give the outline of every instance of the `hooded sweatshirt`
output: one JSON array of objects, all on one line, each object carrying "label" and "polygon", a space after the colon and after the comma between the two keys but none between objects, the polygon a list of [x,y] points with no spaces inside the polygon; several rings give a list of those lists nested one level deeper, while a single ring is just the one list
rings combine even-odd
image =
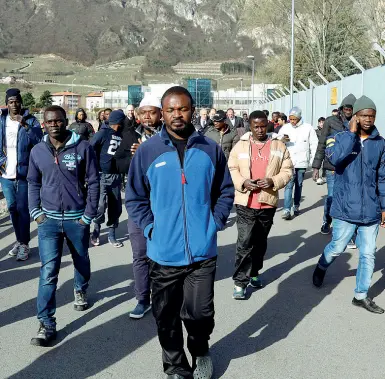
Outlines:
[{"label": "hooded sweatshirt", "polygon": [[80,136],[75,133],[69,131],[69,136],[65,145],[57,151],[50,142],[48,135],[44,136],[43,141],[34,147],[31,152],[28,175],[29,212],[34,220],[44,213],[47,217],[62,220],[82,219],[88,225],[96,215],[99,198],[99,175],[95,153],[88,142],[81,140]]},{"label": "hooded sweatshirt", "polygon": [[[93,126],[88,122],[86,121],[87,117],[87,115],[84,109],[80,108],[76,110],[75,117],[75,122],[71,124],[68,128],[69,130],[73,131],[78,134],[81,138],[87,141],[91,139],[95,133]],[[85,113],[84,114],[84,120],[79,120],[77,115],[81,112]]]},{"label": "hooded sweatshirt", "polygon": [[120,130],[116,131],[110,127],[107,123],[103,123],[101,128],[93,137],[90,142],[91,145],[94,149],[96,154],[100,172],[106,174],[118,174],[119,172],[117,168],[116,161],[114,156],[121,143],[122,139],[122,135]]}]

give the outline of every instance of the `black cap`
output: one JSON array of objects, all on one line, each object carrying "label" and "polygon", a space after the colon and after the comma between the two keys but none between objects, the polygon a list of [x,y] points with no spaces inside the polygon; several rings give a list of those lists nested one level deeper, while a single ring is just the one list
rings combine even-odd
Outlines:
[{"label": "black cap", "polygon": [[16,88],[11,88],[6,91],[6,96],[5,101],[7,105],[8,103],[8,99],[12,97],[16,97],[20,102],[22,102],[22,98],[20,92],[20,90]]},{"label": "black cap", "polygon": [[218,110],[213,117],[213,121],[218,121],[216,122],[224,121],[226,118],[226,113],[222,110]]}]

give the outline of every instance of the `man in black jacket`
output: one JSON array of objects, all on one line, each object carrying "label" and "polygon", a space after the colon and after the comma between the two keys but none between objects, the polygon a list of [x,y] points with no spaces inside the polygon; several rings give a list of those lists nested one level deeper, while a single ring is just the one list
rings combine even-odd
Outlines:
[{"label": "man in black jacket", "polygon": [[234,109],[230,108],[227,111],[227,118],[226,122],[230,127],[230,129],[235,130],[237,130],[237,128],[244,128],[243,119],[237,116],[235,116]]},{"label": "man in black jacket", "polygon": [[[123,132],[123,137],[122,142],[115,155],[116,164],[120,173],[127,174],[132,159],[140,143],[145,141],[155,134],[161,128],[161,104],[159,99],[151,95],[147,95],[142,101],[139,106],[139,117],[142,124],[137,128],[131,127]],[[135,286],[135,293],[138,303],[135,308],[130,314],[130,317],[134,319],[140,319],[151,309],[150,298],[149,265],[147,257],[147,243],[142,230],[133,222],[131,218],[128,218],[128,229],[133,255],[133,267]]]},{"label": "man in black jacket", "polygon": [[75,122],[74,122],[67,128],[70,130],[78,134],[83,140],[88,141],[92,138],[95,133],[95,131],[93,127],[90,123],[86,121],[87,119],[87,115],[84,109],[80,108],[76,110],[75,117]]},{"label": "man in black jacket", "polygon": [[316,181],[319,179],[319,172],[322,165],[325,172],[328,191],[327,197],[325,201],[324,209],[323,224],[321,228],[321,234],[329,234],[332,221],[330,214],[330,210],[332,201],[335,177],[335,169],[325,156],[325,151],[328,138],[334,137],[338,133],[346,130],[349,126],[349,122],[352,118],[353,108],[356,98],[353,94],[350,94],[344,98],[339,109],[339,113],[338,116],[331,116],[326,119],[323,127],[319,136],[319,142],[312,166],[313,170],[313,180]]}]

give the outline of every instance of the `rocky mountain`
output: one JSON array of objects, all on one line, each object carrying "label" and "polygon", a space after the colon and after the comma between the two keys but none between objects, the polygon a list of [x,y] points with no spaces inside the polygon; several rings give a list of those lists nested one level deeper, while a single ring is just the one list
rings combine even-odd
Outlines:
[{"label": "rocky mountain", "polygon": [[0,20],[0,54],[4,56],[11,53],[24,54],[41,54],[52,53],[86,64],[111,61],[138,55],[146,55],[150,66],[161,69],[181,61],[210,59],[237,58],[251,53],[258,54],[251,39],[240,31],[239,22],[245,0],[11,0],[0,0],[1,15]]}]

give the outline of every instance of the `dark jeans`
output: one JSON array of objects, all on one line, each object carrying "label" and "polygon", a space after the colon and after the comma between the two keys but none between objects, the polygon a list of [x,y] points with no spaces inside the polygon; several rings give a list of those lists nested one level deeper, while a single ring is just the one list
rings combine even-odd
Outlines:
[{"label": "dark jeans", "polygon": [[94,223],[100,225],[105,222],[105,213],[107,209],[108,216],[107,227],[117,228],[119,223],[119,218],[122,212],[121,188],[122,182],[122,176],[119,174],[103,174],[102,172],[100,179],[100,195],[98,208],[97,215],[94,220]]},{"label": "dark jeans", "polygon": [[335,179],[335,172],[333,171],[327,170],[323,170],[326,171],[326,175],[327,191],[328,191],[327,196],[325,200],[324,207],[324,211],[323,222],[327,223],[330,225],[332,223],[332,219],[330,215],[330,211],[332,203],[334,187]]},{"label": "dark jeans", "polygon": [[56,311],[56,292],[64,241],[66,239],[74,264],[74,289],[77,291],[85,291],[88,287],[88,283],[91,275],[88,251],[90,232],[90,226],[80,224],[78,220],[56,220],[48,217],[40,224],[38,224],[38,236],[39,252],[41,263],[39,286],[37,300],[38,320],[46,325],[56,325],[55,319],[54,315]]},{"label": "dark jeans", "polygon": [[267,247],[267,239],[272,226],[276,208],[260,209],[253,209],[240,205],[236,205],[237,219],[238,237],[236,247],[235,270],[233,277],[235,285],[246,289],[251,277],[259,276],[259,272],[263,267],[263,262]]},{"label": "dark jeans", "polygon": [[302,193],[302,189],[303,185],[304,177],[306,170],[305,168],[296,168],[293,175],[291,179],[287,185],[284,192],[284,210],[291,211],[293,199],[292,200],[293,191],[294,187],[294,206],[299,208]]},{"label": "dark jeans", "polygon": [[28,207],[28,184],[26,180],[19,179],[11,180],[0,177],[0,182],[10,215],[10,216],[15,233],[17,241],[23,244],[28,245],[30,241],[30,217]]},{"label": "dark jeans", "polygon": [[150,293],[149,270],[149,265],[147,255],[147,241],[143,234],[143,231],[139,228],[136,225],[129,217],[128,220],[128,231],[133,254],[133,269],[135,285],[135,292],[136,298],[139,302],[143,302],[150,303]]},{"label": "dark jeans", "polygon": [[[152,309],[157,324],[159,340],[163,350],[163,365],[166,375],[178,374],[185,377],[191,377],[194,367],[195,358],[207,354],[209,347],[208,342],[214,327],[214,284],[216,268],[216,257],[189,266],[179,267],[162,266],[150,260],[150,276],[152,288]],[[187,331],[187,347],[193,358],[193,368],[189,364],[183,346],[183,339],[182,320]]]}]

